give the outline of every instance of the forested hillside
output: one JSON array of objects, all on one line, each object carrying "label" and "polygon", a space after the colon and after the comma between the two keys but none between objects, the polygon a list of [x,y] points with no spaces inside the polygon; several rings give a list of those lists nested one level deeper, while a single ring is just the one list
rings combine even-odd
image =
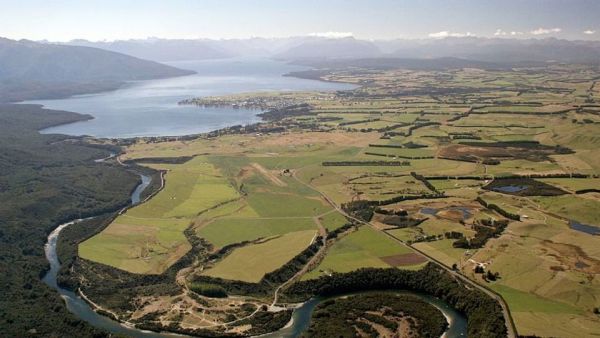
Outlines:
[{"label": "forested hillside", "polygon": [[41,135],[36,130],[53,125],[87,119],[87,116],[66,112],[45,110],[36,105],[0,105],[0,288],[4,291],[0,301],[0,326],[4,337],[49,336],[58,337],[104,335],[68,313],[58,293],[46,286],[40,279],[48,268],[44,250],[47,235],[59,224],[72,219],[113,210],[128,203],[130,193],[137,183],[137,177],[120,166],[94,162],[95,159],[107,156],[110,150],[90,146],[79,140],[60,135]]},{"label": "forested hillside", "polygon": [[0,102],[4,102],[38,98],[54,98],[118,88],[122,84],[127,81],[155,79],[193,74],[194,72],[180,69],[154,62],[96,48],[39,43],[25,40],[18,41],[0,38],[0,96]]}]

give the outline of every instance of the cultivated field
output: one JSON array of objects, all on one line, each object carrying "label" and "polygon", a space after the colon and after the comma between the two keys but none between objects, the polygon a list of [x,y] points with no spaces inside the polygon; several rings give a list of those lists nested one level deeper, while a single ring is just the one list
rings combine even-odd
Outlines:
[{"label": "cultivated field", "polygon": [[[227,105],[267,97],[264,102],[290,102],[294,105],[268,110],[263,125],[231,128],[193,138],[141,139],[127,146],[121,160],[136,160],[143,165],[167,171],[165,188],[148,201],[117,217],[105,230],[81,244],[78,251],[83,258],[135,273],[162,273],[193,248],[207,251],[177,275],[181,286],[212,277],[224,278],[223,287],[236,292],[229,302],[246,298],[236,281],[248,288],[277,287],[263,281],[264,276],[279,269],[292,272],[277,280],[283,294],[291,282],[367,267],[420,269],[428,259],[452,269],[502,296],[507,302],[519,334],[568,337],[600,335],[600,318],[593,311],[600,306],[600,231],[600,177],[600,122],[597,97],[592,91],[597,80],[597,68],[556,65],[541,68],[502,70],[455,69],[440,71],[393,69],[356,69],[329,71],[324,79],[369,84],[347,93],[263,93],[197,100]],[[191,157],[186,163],[169,164],[147,159]],[[191,319],[190,305],[173,297],[172,301]],[[261,300],[252,298],[253,305],[269,304],[273,296],[261,294]],[[312,244],[319,247],[296,260]]]},{"label": "cultivated field", "polygon": [[423,258],[415,254],[410,248],[406,247],[391,239],[382,233],[365,226],[363,226],[340,240],[332,246],[324,260],[311,272],[303,277],[306,279],[315,278],[324,274],[329,274],[333,272],[349,272],[364,267],[384,267],[417,268],[425,262]]},{"label": "cultivated field", "polygon": [[258,282],[265,274],[278,268],[290,260],[308,246],[315,237],[317,231],[306,230],[304,231],[291,232],[279,237],[268,239],[262,242],[246,246],[236,250],[226,257],[214,267],[206,271],[203,275],[233,280],[239,280],[247,282]]},{"label": "cultivated field", "polygon": [[206,158],[197,157],[187,163],[179,165],[151,165],[157,169],[169,171],[165,176],[166,185],[164,189],[147,202],[134,207],[118,217],[101,233],[80,244],[79,251],[81,257],[136,273],[161,273],[185,254],[191,247],[183,232],[198,214],[219,204],[239,198],[239,193]]}]

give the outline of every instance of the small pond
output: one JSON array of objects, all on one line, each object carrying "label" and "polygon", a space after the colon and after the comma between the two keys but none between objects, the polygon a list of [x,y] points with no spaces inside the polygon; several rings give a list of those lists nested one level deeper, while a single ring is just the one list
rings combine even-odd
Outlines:
[{"label": "small pond", "polygon": [[528,187],[529,186],[517,185],[505,185],[507,186],[493,187],[492,190],[494,191],[506,193],[516,193],[527,189]]},{"label": "small pond", "polygon": [[574,230],[582,232],[593,235],[600,235],[600,227],[591,225],[583,224],[579,222],[574,220],[570,220],[569,223],[570,228]]},{"label": "small pond", "polygon": [[422,214],[433,215],[433,216],[436,215],[439,210],[435,208],[427,207],[423,207],[425,208],[421,208],[420,211]]},{"label": "small pond", "polygon": [[464,220],[469,219],[472,215],[470,208],[462,206],[451,206],[453,207],[441,208],[424,207],[420,209],[420,213],[433,216],[437,215],[438,212],[445,210],[449,210],[460,211],[462,214],[462,219]]}]

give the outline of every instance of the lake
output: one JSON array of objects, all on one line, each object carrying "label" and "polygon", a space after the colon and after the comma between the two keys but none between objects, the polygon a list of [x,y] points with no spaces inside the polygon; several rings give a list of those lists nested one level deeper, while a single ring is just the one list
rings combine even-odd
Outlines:
[{"label": "lake", "polygon": [[147,136],[177,136],[207,132],[232,125],[253,123],[261,120],[255,115],[260,112],[256,110],[225,108],[208,108],[193,106],[178,106],[179,101],[193,97],[223,95],[246,92],[315,90],[330,91],[352,89],[354,85],[284,77],[286,73],[302,70],[307,68],[264,58],[231,58],[233,59],[169,62],[168,64],[179,68],[193,70],[199,74],[167,79],[132,82],[115,91],[75,96],[64,99],[27,101],[23,103],[40,104],[50,109],[64,110],[93,115],[94,119],[45,129],[41,133],[59,133],[71,135],[88,135],[97,137],[120,138]]}]

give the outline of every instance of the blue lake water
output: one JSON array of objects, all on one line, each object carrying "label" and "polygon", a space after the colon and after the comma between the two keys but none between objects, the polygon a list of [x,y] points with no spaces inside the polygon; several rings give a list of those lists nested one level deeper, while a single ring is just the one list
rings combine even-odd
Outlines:
[{"label": "blue lake water", "polygon": [[507,186],[496,187],[492,188],[492,190],[500,192],[509,193],[514,193],[522,191],[528,188],[528,186],[511,185],[507,185]]},{"label": "blue lake water", "polygon": [[574,220],[569,221],[569,223],[571,229],[589,234],[594,235],[600,235],[600,227],[591,225],[584,224]]},{"label": "blue lake water", "polygon": [[441,209],[428,207],[424,207],[420,209],[420,212],[424,214],[435,216],[439,211],[444,210],[456,210],[461,211],[462,215],[463,215],[463,219],[467,219],[471,217],[472,215],[470,208],[458,206],[452,206],[454,207],[443,208]]},{"label": "blue lake water", "polygon": [[50,109],[66,110],[93,115],[93,120],[73,123],[45,129],[42,133],[61,133],[71,135],[89,135],[99,137],[122,138],[144,136],[175,136],[206,132],[233,125],[253,123],[259,121],[256,110],[225,108],[207,108],[192,106],[178,106],[178,102],[184,99],[201,96],[211,96],[247,92],[315,90],[330,91],[352,89],[354,85],[302,79],[281,76],[292,71],[307,69],[268,59],[256,58],[234,58],[222,60],[184,61],[167,63],[173,66],[198,72],[198,74],[174,78],[129,83],[118,90],[95,94],[74,96],[66,99],[27,101],[23,103],[41,104]]}]

